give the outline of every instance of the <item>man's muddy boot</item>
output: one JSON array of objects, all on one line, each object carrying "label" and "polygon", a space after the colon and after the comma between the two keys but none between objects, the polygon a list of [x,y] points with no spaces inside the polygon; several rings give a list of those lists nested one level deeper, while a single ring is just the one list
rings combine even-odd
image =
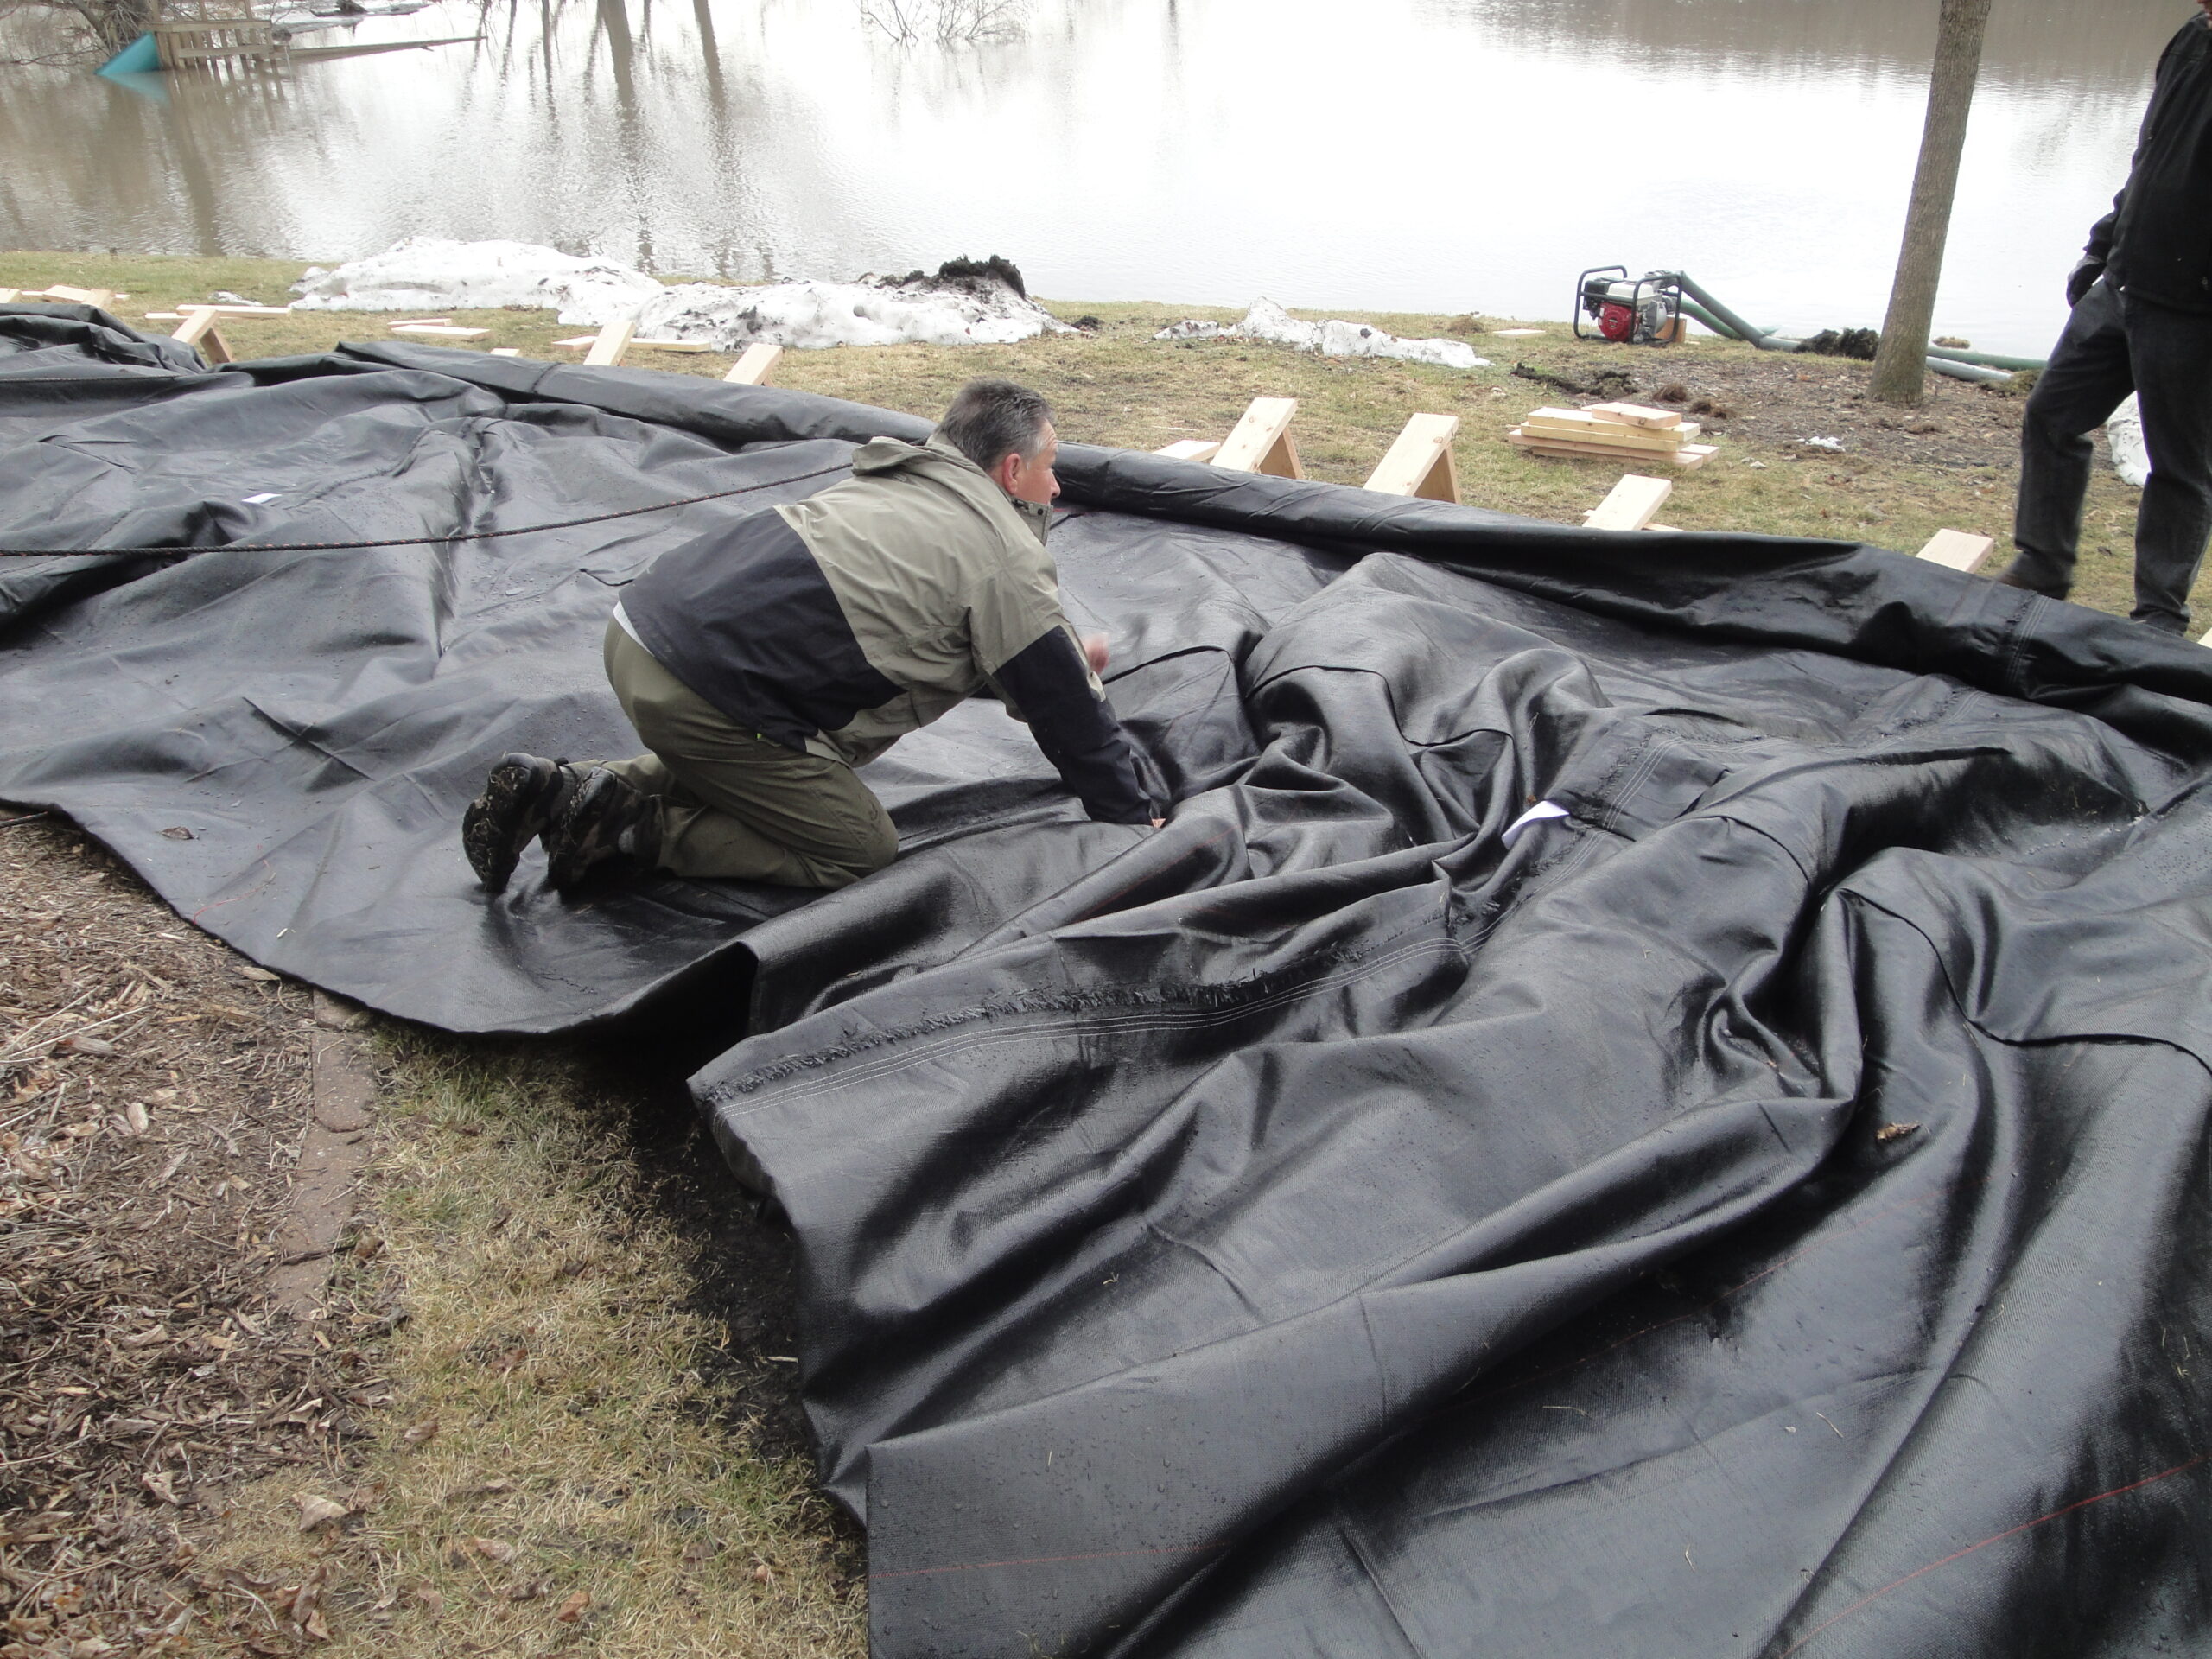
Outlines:
[{"label": "man's muddy boot", "polygon": [[468,861],[487,893],[503,892],[530,841],[547,831],[557,821],[576,788],[577,772],[564,762],[510,751],[489,771],[482,792],[469,804],[462,822],[462,838]]},{"label": "man's muddy boot", "polygon": [[594,769],[583,777],[546,837],[550,883],[565,894],[591,877],[629,877],[646,874],[658,867],[662,842],[661,798],[641,793],[609,771]]}]

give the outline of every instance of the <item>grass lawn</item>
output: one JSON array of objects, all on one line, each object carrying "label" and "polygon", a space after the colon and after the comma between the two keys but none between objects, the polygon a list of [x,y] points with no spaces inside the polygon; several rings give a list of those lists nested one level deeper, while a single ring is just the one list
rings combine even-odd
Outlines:
[{"label": "grass lawn", "polygon": [[[391,1025],[379,1039],[388,1077],[381,1100],[371,1259],[345,1270],[408,1312],[383,1358],[391,1395],[341,1479],[319,1492],[359,1512],[327,1535],[302,1534],[297,1476],[271,1478],[244,1491],[200,1565],[291,1586],[331,1563],[324,1599],[334,1656],[563,1652],[713,1659],[796,1659],[865,1651],[860,1532],[814,1490],[812,1465],[788,1412],[750,1408],[747,1372],[771,1371],[776,1394],[789,1390],[793,1342],[785,1308],[766,1308],[772,1344],[699,1294],[731,1265],[699,1259],[712,1244],[663,1191],[675,1158],[714,1160],[712,1145],[689,1134],[689,1102],[665,1102],[683,1121],[658,1123],[638,1077],[568,1045],[468,1043]],[[760,1296],[791,1297],[785,1263],[768,1261]]]},{"label": "grass lawn", "polygon": [[[866,1645],[860,1535],[815,1492],[793,1411],[789,1249],[749,1221],[664,1078],[645,1083],[572,1045],[464,1043],[383,1023],[373,1028],[384,1072],[372,1176],[338,1290],[354,1305],[405,1308],[373,1356],[381,1392],[359,1391],[350,1437],[324,1461],[255,1481],[179,1518],[168,1567],[120,1584],[107,1631],[170,1630],[180,1602],[194,1616],[138,1650],[301,1650],[309,1635],[284,1615],[307,1583],[331,1654],[410,1659],[465,1653],[748,1656],[859,1655]],[[1249,342],[1157,342],[1154,332],[1179,318],[1239,314],[1152,302],[1052,304],[1061,317],[1099,319],[1096,330],[1004,347],[849,349],[785,354],[777,384],[931,416],[965,378],[994,372],[1035,385],[1053,401],[1065,439],[1139,448],[1224,433],[1255,395],[1297,397],[1296,440],[1309,477],[1357,485],[1414,411],[1462,416],[1455,459],[1465,499],[1476,505],[1575,524],[1624,470],[1617,462],[1532,459],[1502,442],[1505,428],[1539,405],[1576,401],[1510,372],[1516,362],[1568,376],[1625,367],[1647,400],[1671,384],[1723,407],[1708,423],[1720,454],[1677,483],[1662,518],[1674,526],[1864,540],[1908,552],[1948,526],[2006,541],[2020,397],[1940,381],[1926,410],[1906,417],[1865,404],[1863,364],[1771,357],[1708,338],[1658,353],[1573,341],[1561,323],[1521,340],[1446,317],[1361,316],[1401,334],[1463,334],[1496,366],[1471,373],[1379,360],[1332,361]],[[225,290],[283,303],[299,263],[0,252],[0,288],[66,283],[126,291],[113,308],[127,321]],[[2127,609],[2134,493],[2101,467],[2092,487],[2078,600],[2105,610]],[[308,313],[223,325],[241,358],[291,355],[391,336],[381,315]],[[450,314],[534,359],[578,360],[550,342],[581,331],[539,311]],[[626,365],[720,377],[731,358],[632,351]],[[347,1519],[302,1531],[302,1493],[341,1504]],[[1810,422],[1847,436],[1840,455],[1806,447]],[[175,920],[148,896],[143,922],[149,934]],[[80,1596],[70,1617],[107,1616]],[[99,1547],[89,1505],[84,1545]]]}]

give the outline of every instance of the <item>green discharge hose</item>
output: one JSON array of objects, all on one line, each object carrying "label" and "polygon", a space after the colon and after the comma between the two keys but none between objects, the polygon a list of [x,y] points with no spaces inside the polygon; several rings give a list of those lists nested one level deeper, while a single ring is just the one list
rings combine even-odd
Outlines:
[{"label": "green discharge hose", "polygon": [[[1747,322],[1682,272],[1662,273],[1681,284],[1682,313],[1722,337],[1739,340],[1764,351],[1799,352],[1804,342],[1772,330],[1760,330]],[[1983,385],[2010,385],[2014,371],[2039,371],[2046,365],[2044,361],[1931,346],[1928,350],[1928,368],[1950,377]]]}]

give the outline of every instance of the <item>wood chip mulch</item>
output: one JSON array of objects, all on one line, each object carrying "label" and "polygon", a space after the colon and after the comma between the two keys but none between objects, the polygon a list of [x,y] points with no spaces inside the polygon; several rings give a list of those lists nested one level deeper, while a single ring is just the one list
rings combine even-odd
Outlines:
[{"label": "wood chip mulch", "polygon": [[309,997],[180,920],[117,861],[63,823],[0,806],[0,1659],[185,1652],[296,1653],[319,1632],[314,1586],[266,1585],[195,1571],[198,1550],[219,1528],[230,1490],[280,1470],[338,1504],[346,1444],[363,1433],[353,1414],[383,1401],[372,1350],[402,1313],[334,1300],[308,1321],[270,1311],[264,1287],[310,1104]]}]

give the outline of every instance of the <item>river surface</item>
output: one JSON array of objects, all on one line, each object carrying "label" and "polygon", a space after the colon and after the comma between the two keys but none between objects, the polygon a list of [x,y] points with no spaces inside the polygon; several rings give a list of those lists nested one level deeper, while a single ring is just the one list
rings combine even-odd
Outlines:
[{"label": "river surface", "polygon": [[[441,0],[423,11],[311,36],[327,44],[482,35],[478,41],[227,78],[178,73],[124,87],[78,72],[0,67],[0,243],[14,247],[341,258],[378,251],[406,234],[534,240],[671,273],[745,281],[899,270],[1002,251],[1046,296],[1241,305],[1263,294],[1289,306],[1564,316],[1577,271],[1596,264],[1682,267],[1758,323],[1809,330],[1881,322],[1920,135],[1938,0],[1032,0],[1019,33],[986,44],[896,44],[863,22],[858,0]],[[1985,348],[2043,354],[2063,319],[2063,277],[2124,175],[2158,50],[2191,10],[2177,0],[1995,0],[1936,322]]]}]

